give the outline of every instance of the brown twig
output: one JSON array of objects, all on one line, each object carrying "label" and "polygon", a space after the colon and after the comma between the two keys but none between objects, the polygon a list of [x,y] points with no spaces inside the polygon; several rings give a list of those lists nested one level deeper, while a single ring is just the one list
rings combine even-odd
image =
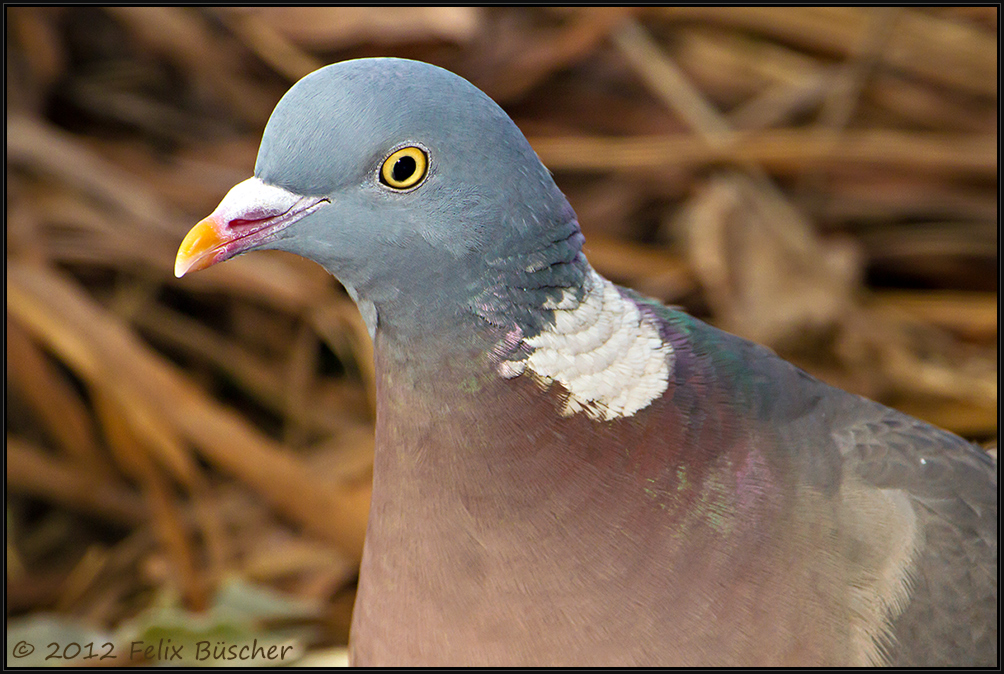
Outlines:
[{"label": "brown twig", "polygon": [[85,473],[77,467],[51,457],[40,449],[23,440],[7,436],[6,468],[7,486],[14,493],[25,494],[64,506],[71,510],[91,514],[121,525],[135,526],[146,522],[146,514],[141,497],[123,485]]},{"label": "brown twig", "polygon": [[[318,534],[326,535],[356,558],[361,554],[368,495],[340,491],[336,486],[318,484],[298,461],[245,423],[240,417],[217,404],[180,376],[91,301],[80,290],[49,271],[12,264],[7,265],[8,309],[73,367],[87,381],[112,382],[122,399],[142,401],[146,410],[157,409],[156,416],[144,420],[166,426],[195,445],[205,457],[223,471],[245,481],[280,511]],[[109,367],[115,367],[116,376],[108,376]]]},{"label": "brown twig", "polygon": [[553,170],[570,171],[621,171],[677,167],[695,169],[717,163],[755,163],[774,173],[787,174],[804,171],[808,166],[833,167],[865,166],[906,168],[913,171],[967,174],[976,177],[991,178],[997,174],[996,137],[991,135],[924,133],[883,129],[845,132],[837,148],[811,130],[787,129],[744,135],[732,145],[719,148],[710,147],[703,140],[684,136],[665,136],[622,138],[579,137],[532,138],[531,143],[543,162]]},{"label": "brown twig", "polygon": [[[997,95],[997,70],[995,37],[972,26],[948,21],[924,14],[917,10],[905,11],[900,29],[894,36],[884,57],[885,63],[895,68],[927,78],[934,82],[990,97]],[[808,48],[845,56],[851,52],[868,23],[868,7],[793,7],[781,12],[765,7],[727,7],[693,6],[665,8],[648,11],[674,21],[696,20],[748,30]]]}]

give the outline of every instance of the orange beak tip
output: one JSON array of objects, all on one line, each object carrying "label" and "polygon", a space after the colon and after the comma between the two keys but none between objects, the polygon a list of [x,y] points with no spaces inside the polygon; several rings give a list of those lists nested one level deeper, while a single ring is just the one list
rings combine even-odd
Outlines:
[{"label": "orange beak tip", "polygon": [[174,272],[176,277],[180,278],[189,272],[202,270],[214,264],[214,253],[218,247],[227,241],[219,235],[219,223],[210,216],[197,223],[186,235],[179,248],[176,258]]}]

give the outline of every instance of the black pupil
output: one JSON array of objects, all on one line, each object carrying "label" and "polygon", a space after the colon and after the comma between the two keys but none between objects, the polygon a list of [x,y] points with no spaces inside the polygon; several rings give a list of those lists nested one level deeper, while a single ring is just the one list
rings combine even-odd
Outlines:
[{"label": "black pupil", "polygon": [[409,156],[403,156],[396,161],[392,170],[393,179],[398,182],[404,182],[414,174],[417,166],[414,158]]}]

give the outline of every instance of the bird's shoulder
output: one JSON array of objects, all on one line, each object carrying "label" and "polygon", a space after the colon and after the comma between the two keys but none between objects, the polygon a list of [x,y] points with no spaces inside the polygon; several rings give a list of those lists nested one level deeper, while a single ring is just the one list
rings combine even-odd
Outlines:
[{"label": "bird's shoulder", "polygon": [[[669,307],[629,289],[621,291],[657,320],[664,339],[673,345],[678,369],[690,369],[688,375],[678,377],[678,386],[695,379],[694,371],[704,380],[714,381],[736,413],[746,415],[751,423],[769,426],[785,451],[801,453],[808,471],[821,463],[836,466],[837,471],[825,471],[831,479],[851,475],[872,488],[905,490],[915,502],[947,517],[970,519],[992,515],[996,524],[996,461],[978,446],[954,434],[876,402],[829,385],[783,359],[768,348],[716,328],[675,308]],[[950,512],[964,507],[969,513]]]}]

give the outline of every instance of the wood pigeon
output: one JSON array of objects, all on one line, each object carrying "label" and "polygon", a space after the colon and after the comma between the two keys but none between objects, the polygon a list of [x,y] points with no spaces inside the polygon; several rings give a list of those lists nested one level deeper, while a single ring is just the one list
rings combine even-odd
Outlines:
[{"label": "wood pigeon", "polygon": [[576,215],[515,124],[490,98],[462,78],[438,67],[405,59],[373,58],[333,64],[304,77],[281,99],[265,127],[253,177],[239,184],[184,239],[175,262],[178,277],[253,249],[281,249],[317,261],[341,282],[358,305],[375,345],[378,395],[373,497],[351,634],[351,658],[355,665],[830,665],[997,665],[997,463],[979,448],[948,432],[819,381],[764,349],[600,277],[588,264]]}]

